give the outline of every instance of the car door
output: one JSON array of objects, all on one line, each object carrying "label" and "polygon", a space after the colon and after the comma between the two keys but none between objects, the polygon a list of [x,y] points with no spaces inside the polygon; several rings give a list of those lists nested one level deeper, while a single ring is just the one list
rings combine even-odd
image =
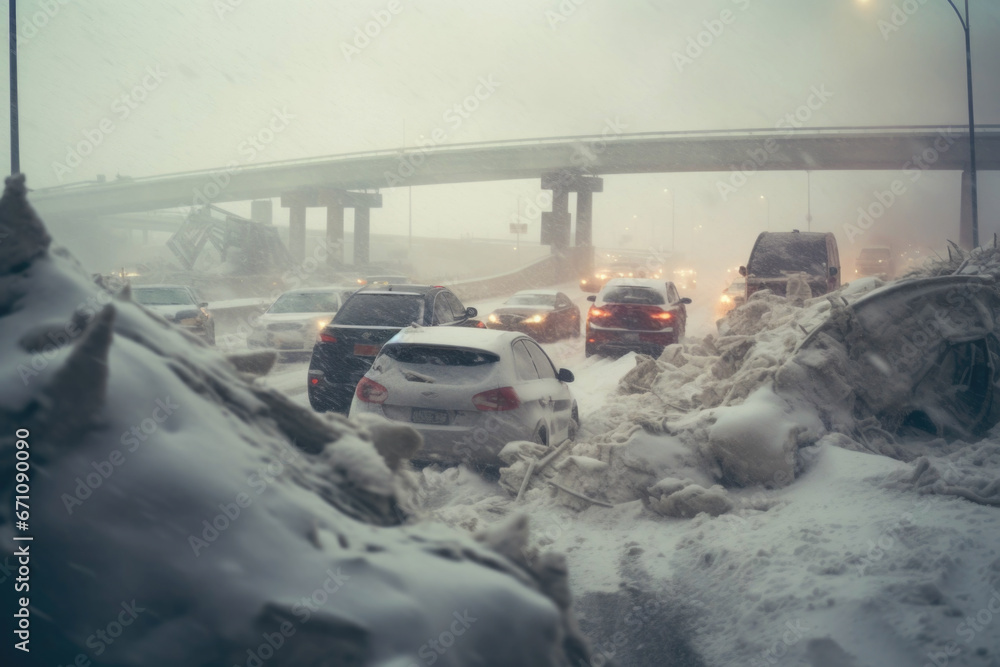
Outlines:
[{"label": "car door", "polygon": [[549,398],[548,403],[545,407],[550,427],[550,444],[557,444],[569,436],[571,414],[572,408],[572,397],[567,386],[557,378],[557,371],[548,356],[534,341],[524,339],[523,343],[529,354],[535,367],[540,382]]},{"label": "car door", "polygon": [[[678,341],[684,336],[686,329],[686,306],[683,304],[679,304],[671,309],[678,314],[679,329],[678,334]],[[676,304],[681,298],[677,289],[673,283],[667,283],[668,304]]]},{"label": "car door", "polygon": [[435,296],[433,308],[433,313],[432,326],[439,326],[455,324],[455,319],[453,315],[451,305],[447,299],[447,293],[443,292],[439,292]]},{"label": "car door", "polygon": [[579,330],[579,311],[569,298],[569,297],[562,293],[558,293],[556,299],[556,309],[559,314],[560,322],[567,332],[574,336]]},{"label": "car door", "polygon": [[551,413],[550,406],[552,402],[552,388],[550,384],[539,377],[538,372],[526,345],[527,339],[519,339],[512,344],[515,374],[517,378],[515,390],[520,400],[523,411],[523,422],[525,427],[533,432],[542,424],[545,428],[548,444],[553,442],[552,434],[553,430],[549,422]]}]

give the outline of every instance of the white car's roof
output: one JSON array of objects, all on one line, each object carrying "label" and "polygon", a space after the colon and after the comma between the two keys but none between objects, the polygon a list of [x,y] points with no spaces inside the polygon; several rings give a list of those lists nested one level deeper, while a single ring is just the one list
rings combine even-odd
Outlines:
[{"label": "white car's roof", "polygon": [[348,290],[357,290],[357,286],[338,286],[333,286],[308,288],[301,288],[287,291],[278,296],[280,297],[289,294],[314,293],[327,293],[340,292]]},{"label": "white car's roof", "polygon": [[526,336],[516,332],[498,330],[451,326],[426,327],[416,326],[410,326],[399,331],[387,344],[414,344],[469,348],[501,354],[509,350],[512,342]]},{"label": "white car's roof", "polygon": [[560,293],[560,292],[556,290],[542,289],[537,289],[535,290],[524,290],[516,292],[513,296],[522,295],[537,295],[554,296]]}]

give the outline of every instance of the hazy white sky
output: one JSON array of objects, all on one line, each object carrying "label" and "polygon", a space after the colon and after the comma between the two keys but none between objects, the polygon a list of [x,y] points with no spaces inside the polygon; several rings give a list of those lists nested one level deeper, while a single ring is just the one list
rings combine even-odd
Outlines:
[{"label": "hazy white sky", "polygon": [[[769,127],[804,103],[814,88],[823,87],[832,94],[808,119],[806,126],[966,124],[964,34],[947,0],[705,0],[509,0],[503,4],[454,0],[359,0],[318,3],[299,0],[37,0],[19,3],[21,163],[32,187],[96,178],[96,174],[137,176],[392,147],[442,128],[449,143],[599,133],[609,118],[618,118],[630,132]],[[805,226],[806,179],[803,173],[761,173],[725,202],[716,185],[727,174],[669,174],[606,178],[605,193],[594,197],[597,243],[667,241],[673,195],[678,249],[693,253],[706,247],[739,261],[770,215],[771,230]],[[505,237],[513,207],[537,199],[537,181],[417,188],[413,192],[415,233],[425,235]],[[957,236],[958,174],[929,173],[900,198],[867,237],[902,234],[933,246]],[[813,173],[812,178],[813,229],[834,231],[851,255],[869,240],[849,241],[842,228],[899,174],[888,172]],[[972,0],[977,125],[1000,123],[1000,2]],[[385,209],[372,214],[375,231],[406,232],[407,192],[385,190]],[[980,180],[983,236],[997,230],[1000,178],[984,172]],[[495,91],[457,125],[447,111],[474,92],[482,77],[499,83]],[[272,142],[250,152],[245,140],[269,125],[276,113],[287,119]],[[381,17],[378,34],[366,43],[355,37]],[[77,162],[69,153],[82,142],[97,145]],[[309,224],[320,224],[323,212],[315,210]],[[9,150],[5,132],[0,150]]]}]

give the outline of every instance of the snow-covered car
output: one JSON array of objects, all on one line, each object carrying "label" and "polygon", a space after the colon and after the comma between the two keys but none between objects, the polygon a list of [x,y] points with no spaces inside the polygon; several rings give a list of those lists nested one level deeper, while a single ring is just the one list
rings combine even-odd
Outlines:
[{"label": "snow-covered car", "polygon": [[599,294],[587,298],[594,304],[588,311],[585,348],[586,356],[604,353],[633,351],[659,356],[665,347],[681,341],[685,333],[687,315],[685,306],[692,301],[688,298],[681,298],[673,282],[656,279],[618,278],[609,281]]},{"label": "snow-covered car", "polygon": [[463,462],[476,465],[501,465],[497,453],[509,442],[523,439],[552,446],[574,436],[579,424],[578,407],[567,385],[575,379],[571,371],[557,368],[533,339],[517,332],[449,327],[406,327],[388,341],[357,386],[349,415],[374,414],[411,426],[423,436],[424,445],[414,458],[445,463]]},{"label": "snow-covered car", "polygon": [[742,280],[738,280],[732,282],[722,293],[719,300],[718,309],[718,313],[721,317],[730,311],[746,302],[746,283]]},{"label": "snow-covered car", "polygon": [[181,285],[158,284],[154,285],[131,286],[132,299],[167,320],[186,330],[211,345],[215,345],[215,324],[207,302],[203,301],[193,288]]},{"label": "snow-covered car", "polygon": [[275,349],[285,353],[311,351],[320,331],[327,325],[349,296],[354,292],[356,288],[335,286],[330,287],[299,289],[282,293],[258,319],[247,341],[248,347]]},{"label": "snow-covered car", "polygon": [[564,293],[553,290],[524,290],[516,293],[487,317],[486,328],[526,333],[537,339],[550,341],[570,337],[579,337],[581,328],[581,311]]},{"label": "snow-covered car", "polygon": [[780,296],[785,296],[789,278],[796,275],[804,276],[814,297],[839,289],[841,282],[839,252],[834,233],[802,232],[795,230],[791,232],[761,232],[752,249],[746,266],[740,266],[740,275],[746,278],[746,299],[758,291],[767,289]]}]

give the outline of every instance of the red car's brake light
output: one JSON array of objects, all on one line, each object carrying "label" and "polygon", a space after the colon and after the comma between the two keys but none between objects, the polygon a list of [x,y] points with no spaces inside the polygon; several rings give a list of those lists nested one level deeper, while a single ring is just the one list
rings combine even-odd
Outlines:
[{"label": "red car's brake light", "polygon": [[660,312],[652,313],[651,317],[656,320],[667,321],[673,319],[673,314],[668,311],[662,311]]},{"label": "red car's brake light", "polygon": [[380,384],[364,376],[358,384],[356,388],[356,395],[361,401],[369,403],[381,404],[387,399],[388,393],[387,389]]},{"label": "red car's brake light", "polygon": [[319,334],[319,338],[321,342],[328,343],[337,343],[338,341],[336,337],[329,333],[324,331]]},{"label": "red car's brake light", "polygon": [[595,307],[591,307],[588,312],[588,317],[594,319],[598,319],[606,317],[610,315],[609,311]]},{"label": "red car's brake light", "polygon": [[520,400],[515,390],[511,387],[503,387],[477,394],[472,397],[472,401],[478,410],[485,411],[503,411],[517,409],[520,405]]}]

